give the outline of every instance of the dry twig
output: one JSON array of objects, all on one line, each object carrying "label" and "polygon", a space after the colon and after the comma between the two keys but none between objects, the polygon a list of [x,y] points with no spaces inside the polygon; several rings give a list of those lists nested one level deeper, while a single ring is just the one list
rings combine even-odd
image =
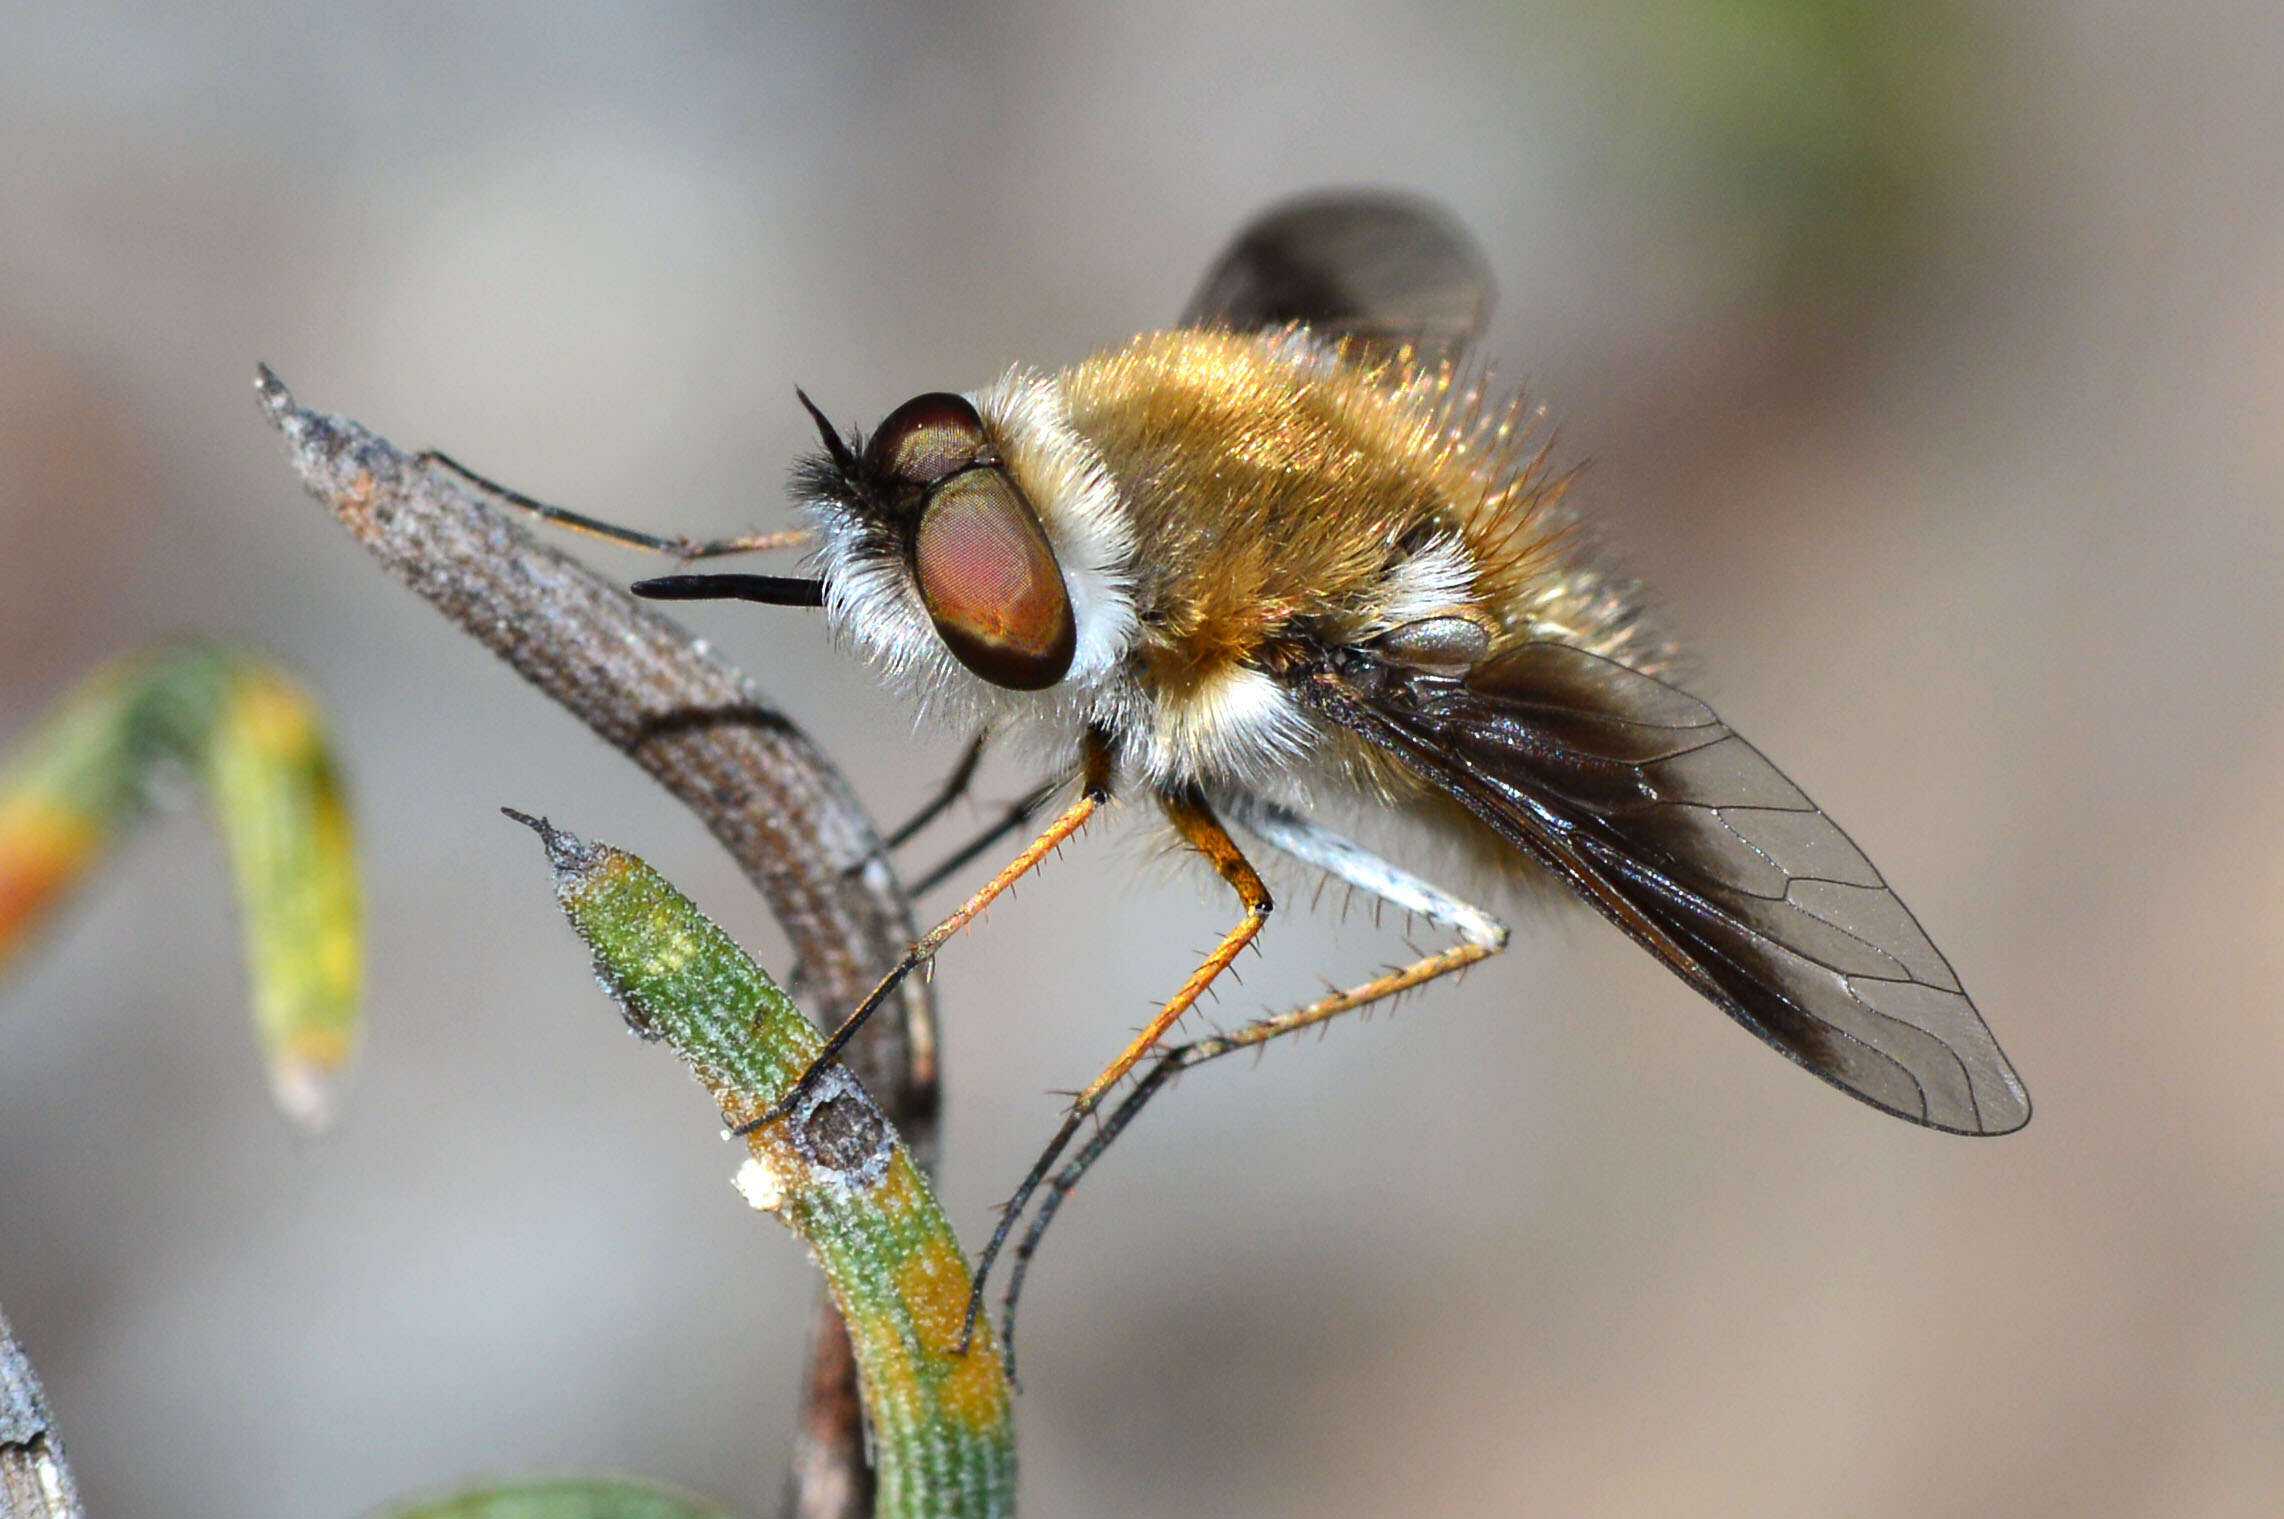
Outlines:
[{"label": "dry twig", "polygon": [[[294,461],[310,491],[388,570],[646,770],[698,815],[744,869],[792,940],[809,1005],[829,1026],[856,1003],[915,936],[908,900],[879,850],[876,828],[824,755],[739,674],[671,620],[535,536],[452,474],[433,469],[351,420],[302,409],[266,366],[256,380],[262,408],[292,445]],[[864,1461],[854,1366],[843,1327],[828,1301],[817,1325],[789,1489],[794,1519],[856,1519],[871,1512],[870,1475]],[[923,1160],[932,1157],[937,1099],[935,1027],[927,980],[914,976],[847,1054],[848,1063]]]},{"label": "dry twig", "polygon": [[80,1519],[84,1514],[43,1389],[4,1316],[0,1314],[0,1519]]}]

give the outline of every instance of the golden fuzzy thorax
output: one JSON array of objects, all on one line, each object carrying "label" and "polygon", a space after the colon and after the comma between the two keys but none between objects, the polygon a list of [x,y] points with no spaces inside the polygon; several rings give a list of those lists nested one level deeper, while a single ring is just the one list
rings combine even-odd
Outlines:
[{"label": "golden fuzzy thorax", "polygon": [[1136,601],[1145,616],[1144,656],[1159,683],[1175,684],[1263,654],[1282,632],[1302,627],[1344,644],[1369,635],[1392,567],[1431,538],[1457,536],[1470,551],[1484,591],[1525,582],[1543,551],[1531,480],[1481,452],[1481,439],[1456,437],[1437,379],[1351,365],[1304,341],[1218,332],[1164,332],[1092,358],[1057,377],[1073,428],[1099,450],[1145,553],[1137,567]]},{"label": "golden fuzzy thorax", "polygon": [[1204,767],[1225,747],[1209,730],[1231,720],[1232,692],[1319,649],[1358,644],[1409,620],[1457,613],[1482,623],[1497,648],[1530,637],[1555,637],[1637,664],[1654,655],[1639,633],[1631,596],[1584,561],[1536,452],[1522,453],[1515,406],[1487,408],[1444,367],[1414,368],[1400,361],[1361,362],[1300,332],[1253,334],[1189,330],[1147,334],[1055,376],[1070,427],[1099,453],[1139,549],[1132,570],[1138,672],[1152,699],[1155,728]]}]

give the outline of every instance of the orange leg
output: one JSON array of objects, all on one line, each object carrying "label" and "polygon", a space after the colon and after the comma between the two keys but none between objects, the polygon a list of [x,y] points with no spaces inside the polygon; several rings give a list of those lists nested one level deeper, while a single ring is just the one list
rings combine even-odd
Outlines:
[{"label": "orange leg", "polygon": [[1497,945],[1466,942],[1432,953],[1357,986],[1331,994],[1306,1006],[1254,1021],[1238,1029],[1168,1050],[1161,1059],[1180,1070],[1287,1034],[1402,993],[1468,967],[1498,952]]},{"label": "orange leg", "polygon": [[[1290,1011],[1260,1018],[1235,1030],[1166,1049],[1071,1162],[1055,1175],[1016,1252],[1004,1301],[1002,1336],[1012,1377],[1014,1320],[1028,1263],[1062,1202],[1156,1093],[1187,1068],[1391,998],[1497,954],[1508,944],[1508,931],[1498,920],[1361,848],[1281,808],[1241,796],[1236,815],[1247,828],[1281,851],[1459,935],[1462,942]],[[1028,1200],[1046,1166],[1052,1164],[1077,1127],[1068,1122],[1017,1202]],[[985,1274],[977,1274],[966,1321],[970,1334],[980,1312]],[[1013,1210],[1002,1221],[984,1261],[986,1272],[1014,1222]]]},{"label": "orange leg", "polygon": [[1091,732],[1086,736],[1081,794],[1038,837],[952,913],[907,949],[902,958],[829,1035],[821,1050],[787,1095],[758,1117],[736,1127],[732,1132],[745,1135],[789,1114],[867,1020],[911,971],[931,960],[942,945],[981,914],[998,897],[1072,835],[1079,831],[1108,799],[1110,754],[1101,736]]},{"label": "orange leg", "polygon": [[[1057,1210],[1085,1174],[1159,1090],[1185,1069],[1386,999],[1497,954],[1500,944],[1465,942],[1424,957],[1360,985],[1334,993],[1298,1009],[1254,1021],[1236,1030],[1166,1049],[1129,1095],[1113,1110],[1087,1144],[1053,1180],[1016,1252],[1003,1302],[1002,1338],[1010,1377],[1014,1374],[1013,1339],[1016,1313],[1027,1268]],[[967,1320],[970,1334],[981,1304],[983,1273],[977,1274]],[[986,1272],[1000,1240],[996,1237],[983,1265]],[[1002,1221],[1002,1234],[1011,1228],[1013,1213]],[[1068,1125],[1058,1138],[1066,1142],[1075,1125]],[[1016,1207],[1029,1196],[1019,1191]],[[1059,1143],[1050,1154],[1049,1163],[1062,1147]]]},{"label": "orange leg", "polygon": [[1003,809],[998,817],[980,834],[973,837],[908,885],[909,894],[915,899],[924,897],[944,882],[964,869],[978,856],[1007,835],[1015,832],[1027,824],[1070,779],[1068,775],[1049,777]]},{"label": "orange leg", "polygon": [[1256,872],[1204,801],[1195,797],[1164,798],[1163,809],[1187,842],[1205,856],[1239,897],[1245,915],[1120,1054],[1076,1098],[1073,1111],[1082,1116],[1098,1106],[1101,1096],[1157,1045],[1167,1030],[1180,1018],[1256,936],[1273,909],[1273,900]]},{"label": "orange leg", "polygon": [[669,556],[683,561],[807,546],[812,536],[807,529],[794,529],[713,540],[696,540],[681,536],[665,537],[626,528],[544,503],[483,476],[434,449],[417,456],[416,465],[441,467],[494,498],[548,522],[624,545]]},{"label": "orange leg", "polygon": [[1254,939],[1274,908],[1273,900],[1259,876],[1201,796],[1188,794],[1161,797],[1161,806],[1183,839],[1205,856],[1240,899],[1245,915],[1124,1049],[1075,1099],[1064,1121],[1004,1209],[1000,1221],[978,1264],[961,1344],[969,1343],[977,1319],[983,1286],[1018,1217],[1106,1092],[1159,1044],[1165,1033]]}]

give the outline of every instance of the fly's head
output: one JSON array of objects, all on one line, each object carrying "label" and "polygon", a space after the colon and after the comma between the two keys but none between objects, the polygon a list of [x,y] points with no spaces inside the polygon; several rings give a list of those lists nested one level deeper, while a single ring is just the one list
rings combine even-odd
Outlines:
[{"label": "fly's head", "polygon": [[794,490],[815,531],[825,607],[835,629],[882,669],[926,698],[994,712],[1033,692],[1051,709],[1088,707],[1113,685],[1134,633],[1128,537],[1115,491],[1092,450],[1065,422],[1051,382],[1019,373],[973,397],[943,392],[925,393],[897,407],[869,437],[844,436],[803,396],[824,448],[795,468]]}]

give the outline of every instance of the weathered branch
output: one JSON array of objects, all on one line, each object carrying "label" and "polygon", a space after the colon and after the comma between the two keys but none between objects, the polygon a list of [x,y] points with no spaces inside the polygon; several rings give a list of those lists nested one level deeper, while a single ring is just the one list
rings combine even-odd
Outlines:
[{"label": "weathered branch", "polygon": [[[696,813],[744,869],[792,940],[808,1004],[828,1021],[851,1009],[915,936],[908,900],[879,849],[875,826],[822,753],[739,674],[674,622],[530,532],[454,475],[432,468],[351,420],[302,409],[266,366],[256,380],[262,409],[292,444],[294,461],[310,491],[387,569],[657,779]],[[840,1322],[827,1302],[820,1315],[794,1464],[791,1511],[799,1519],[856,1519],[872,1510],[852,1368]],[[932,1157],[937,1103],[935,1025],[926,980],[914,977],[848,1053],[848,1063],[925,1161]]]},{"label": "weathered branch", "polygon": [[0,1313],[0,1519],[83,1519],[84,1514],[44,1392],[4,1316]]}]

